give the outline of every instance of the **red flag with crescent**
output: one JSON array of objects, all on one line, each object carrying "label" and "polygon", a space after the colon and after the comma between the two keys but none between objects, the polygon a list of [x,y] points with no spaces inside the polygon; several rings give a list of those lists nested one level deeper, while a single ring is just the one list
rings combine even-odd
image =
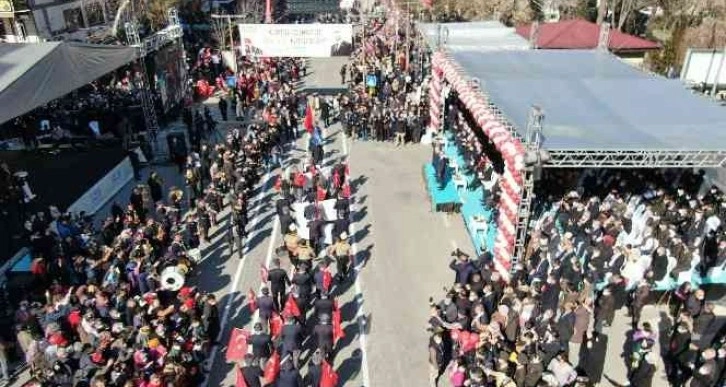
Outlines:
[{"label": "red flag with crescent", "polygon": [[296,318],[300,317],[301,313],[301,312],[297,303],[292,294],[289,294],[283,309],[283,315],[287,314],[287,315],[296,317]]},{"label": "red flag with crescent", "polygon": [[247,301],[250,312],[254,312],[257,310],[257,306],[256,295],[253,289],[250,288],[247,294]]},{"label": "red flag with crescent", "polygon": [[264,376],[263,376],[267,384],[272,384],[276,381],[280,371],[280,356],[277,351],[274,351],[272,355],[268,360],[264,368]]},{"label": "red flag with crescent", "polygon": [[230,334],[230,339],[228,343],[227,350],[225,356],[227,362],[237,362],[242,361],[247,353],[248,349],[248,344],[249,332],[243,329],[237,328],[233,328]]}]

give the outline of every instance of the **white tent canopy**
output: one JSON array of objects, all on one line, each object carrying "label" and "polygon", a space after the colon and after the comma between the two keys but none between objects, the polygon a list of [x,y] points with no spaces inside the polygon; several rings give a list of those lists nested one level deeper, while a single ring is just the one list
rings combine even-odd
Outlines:
[{"label": "white tent canopy", "polygon": [[137,48],[125,46],[98,45],[70,42],[47,42],[45,43],[4,43],[0,44],[0,124],[5,122],[65,95],[130,62],[137,58]]}]

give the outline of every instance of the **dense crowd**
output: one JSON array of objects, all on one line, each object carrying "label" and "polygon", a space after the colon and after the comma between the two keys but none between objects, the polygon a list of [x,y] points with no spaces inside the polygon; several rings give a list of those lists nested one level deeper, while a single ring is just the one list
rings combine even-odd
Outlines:
[{"label": "dense crowd", "polygon": [[291,62],[286,60],[241,63],[248,80],[257,88],[269,91],[269,99],[263,101],[251,96],[242,100],[242,108],[246,113],[242,128],[233,128],[219,141],[214,135],[214,119],[191,123],[190,131],[201,134],[188,154],[179,161],[187,185],[186,189],[165,186],[158,173],[152,173],[145,185],[134,187],[127,206],[113,205],[109,216],[97,231],[90,217],[75,217],[55,211],[34,215],[26,226],[34,257],[31,267],[34,290],[21,301],[15,316],[18,346],[30,367],[34,380],[43,385],[123,385],[156,386],[172,384],[184,386],[198,385],[204,378],[204,363],[220,332],[220,319],[214,295],[204,293],[187,283],[186,278],[195,268],[209,239],[209,232],[217,223],[216,215],[229,204],[233,214],[229,230],[230,240],[240,255],[246,233],[247,203],[275,148],[280,149],[296,135],[277,118],[280,109],[297,104],[291,83],[280,81],[274,74],[278,68],[287,68]]},{"label": "dense crowd", "polygon": [[344,129],[349,137],[356,139],[382,141],[392,141],[399,146],[409,142],[415,143],[419,142],[426,123],[427,111],[425,107],[426,83],[423,76],[423,48],[413,44],[413,40],[406,33],[397,34],[393,24],[373,20],[364,33],[355,38],[363,43],[356,48],[349,64],[344,65],[340,72],[342,82],[350,84],[348,93],[340,98],[341,111],[340,116]]},{"label": "dense crowd", "polygon": [[74,144],[74,140],[97,140],[107,138],[128,139],[133,135],[135,126],[142,123],[129,118],[133,110],[141,120],[141,98],[140,91],[142,87],[141,75],[134,69],[130,67],[105,76],[65,97],[59,98],[20,117],[5,125],[6,136],[20,135],[26,149],[35,149],[41,144],[58,144],[69,143]]},{"label": "dense crowd", "polygon": [[[620,333],[611,330],[617,311],[626,308],[632,330],[626,339],[624,354],[630,385],[651,386],[661,356],[670,383],[674,385],[715,386],[722,380],[726,363],[726,337],[719,330],[713,303],[706,301],[706,291],[692,284],[726,265],[726,245],[722,224],[724,217],[724,194],[715,187],[702,188],[703,172],[659,170],[587,170],[547,172],[538,186],[536,212],[540,214],[530,235],[524,259],[514,267],[507,282],[496,270],[489,252],[473,259],[458,249],[449,267],[456,272],[454,286],[446,291],[444,300],[431,303],[429,358],[432,386],[445,376],[453,386],[595,386],[606,378],[604,368],[609,338]],[[487,142],[472,131],[463,112],[450,105],[447,123],[468,164],[466,168],[477,175],[485,187],[485,205],[494,208],[498,192],[497,161],[487,158]],[[644,307],[660,300],[656,291],[670,291],[670,315],[658,321],[640,318]],[[570,192],[564,187],[578,187]],[[657,342],[661,351],[655,352]]]}]

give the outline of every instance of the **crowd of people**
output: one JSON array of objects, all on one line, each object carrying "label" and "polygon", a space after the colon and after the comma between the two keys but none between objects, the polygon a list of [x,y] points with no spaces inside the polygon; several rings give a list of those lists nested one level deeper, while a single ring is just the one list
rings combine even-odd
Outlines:
[{"label": "crowd of people", "polygon": [[[605,380],[604,365],[614,359],[606,359],[609,338],[627,333],[611,330],[619,310],[625,309],[631,330],[625,340],[624,355],[630,385],[652,386],[660,358],[671,385],[716,386],[723,379],[726,366],[726,336],[717,322],[714,303],[706,301],[706,290],[693,284],[726,264],[726,241],[722,227],[726,196],[715,187],[703,187],[703,171],[645,170],[550,171],[543,176],[536,194],[535,213],[540,214],[530,235],[524,259],[516,264],[506,282],[496,270],[490,252],[474,258],[457,249],[450,265],[456,280],[441,302],[431,301],[429,356],[431,385],[444,378],[453,386],[594,386]],[[489,160],[486,141],[472,131],[464,115],[452,102],[447,126],[471,169],[486,187],[484,204],[494,209],[498,190],[496,161]],[[669,315],[657,320],[642,318],[644,306],[664,302],[670,306]]]},{"label": "crowd of people", "polygon": [[390,23],[374,20],[356,40],[363,43],[356,48],[349,63],[343,66],[340,71],[341,81],[349,85],[348,93],[340,98],[340,118],[347,136],[354,139],[382,141],[392,141],[399,146],[408,143],[419,143],[423,129],[427,125],[426,94],[426,82],[424,78],[422,61],[423,48],[413,44],[413,40],[410,35],[395,33],[395,27]]},{"label": "crowd of people", "polygon": [[[38,384],[59,386],[82,385],[102,386],[109,385],[161,386],[171,384],[186,386],[198,385],[204,378],[204,363],[220,332],[220,318],[214,295],[205,293],[187,283],[186,278],[195,268],[209,239],[210,229],[219,225],[217,215],[226,205],[232,208],[232,221],[228,229],[231,245],[240,256],[246,234],[248,201],[267,166],[280,162],[270,156],[296,137],[296,131],[279,119],[280,109],[297,109],[296,95],[291,82],[283,82],[274,74],[290,67],[294,61],[282,59],[240,63],[241,79],[270,95],[264,101],[253,94],[241,100],[245,120],[222,136],[212,136],[215,131],[214,119],[191,122],[191,150],[179,162],[187,188],[166,187],[158,173],[152,173],[147,182],[133,189],[127,206],[113,205],[107,218],[98,230],[89,216],[76,217],[54,210],[36,214],[26,223],[27,237],[34,257],[31,267],[34,283],[19,304],[14,317],[17,346],[30,367],[33,378]],[[0,371],[8,378],[6,363],[0,355]],[[234,89],[248,87],[241,81]]]},{"label": "crowd of people", "polygon": [[[338,385],[338,376],[332,367],[340,338],[344,337],[341,311],[335,299],[338,286],[351,280],[355,264],[349,242],[350,192],[349,172],[345,162],[327,166],[315,156],[317,145],[309,141],[309,158],[302,166],[292,165],[282,170],[274,184],[277,195],[275,206],[281,227],[284,231],[283,244],[278,250],[278,258],[273,259],[271,268],[264,268],[259,293],[250,290],[247,300],[250,308],[258,314],[249,341],[252,351],[243,358],[238,379],[243,379],[247,386],[275,385],[281,387],[315,386],[332,387]],[[306,372],[302,371],[301,353],[309,349],[310,357]],[[308,130],[313,139],[321,129],[315,126]],[[291,267],[289,273],[285,270],[285,266]],[[329,202],[332,214],[327,211]],[[330,268],[335,262],[335,269]]]}]

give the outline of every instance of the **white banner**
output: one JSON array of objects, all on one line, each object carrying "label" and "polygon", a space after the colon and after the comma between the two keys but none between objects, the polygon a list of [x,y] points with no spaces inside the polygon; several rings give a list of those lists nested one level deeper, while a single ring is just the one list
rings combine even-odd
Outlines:
[{"label": "white banner", "polygon": [[348,56],[352,51],[352,26],[348,24],[239,24],[239,30],[242,44],[240,48],[242,55],[262,57],[315,57]]},{"label": "white banner", "polygon": [[103,205],[113,198],[129,181],[133,179],[133,169],[129,157],[127,157],[101,179],[90,189],[83,194],[79,199],[68,208],[68,211],[76,214],[83,210],[89,215],[95,213],[103,207]]}]

